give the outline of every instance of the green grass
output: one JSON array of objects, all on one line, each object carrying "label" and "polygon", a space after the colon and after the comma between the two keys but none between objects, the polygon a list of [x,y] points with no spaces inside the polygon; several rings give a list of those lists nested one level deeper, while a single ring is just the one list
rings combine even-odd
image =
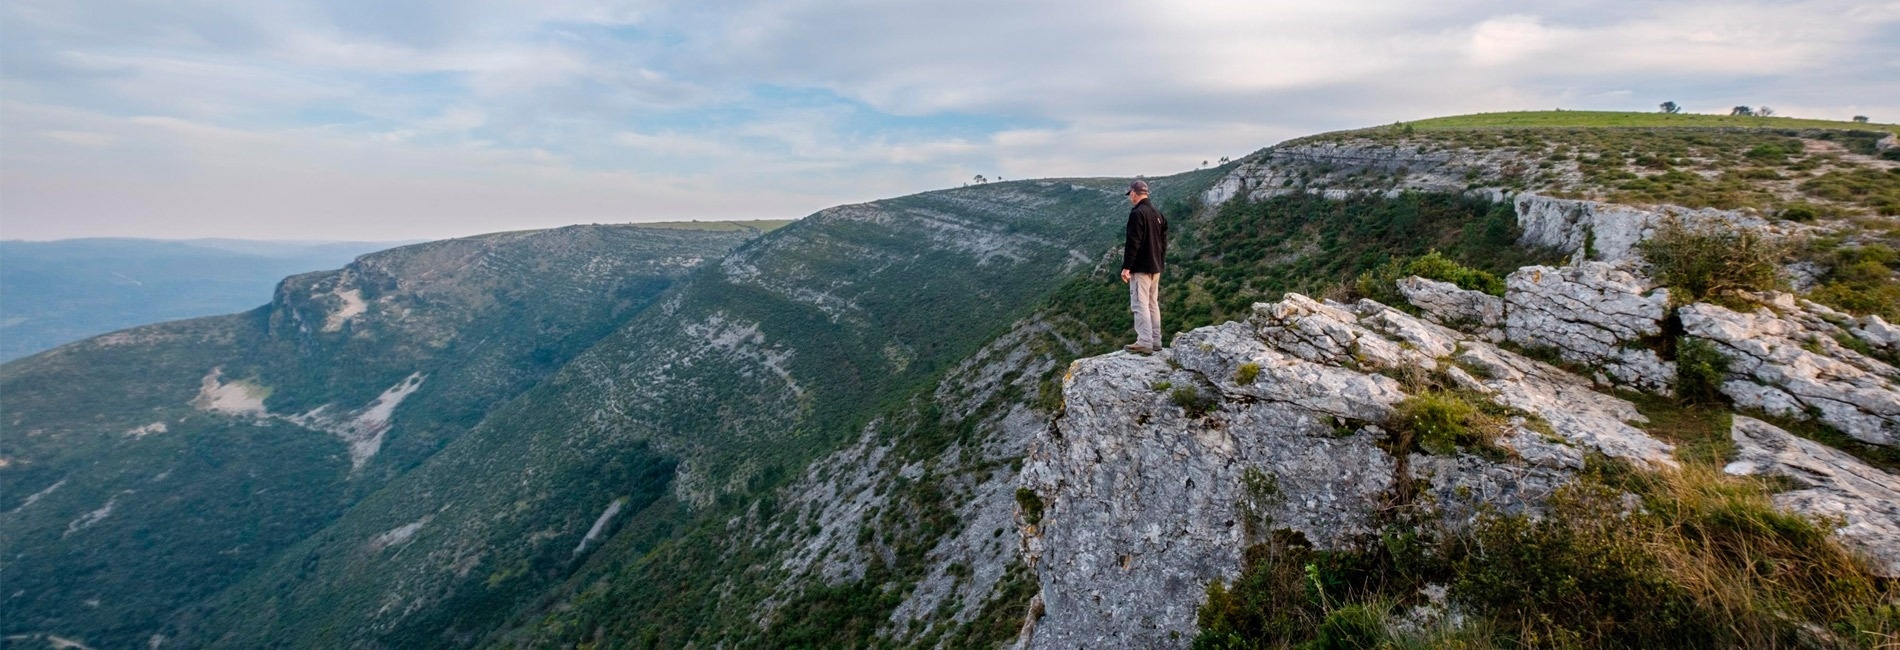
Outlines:
[{"label": "green grass", "polygon": [[1900,124],[1865,123],[1786,117],[1735,116],[1685,113],[1589,111],[1519,111],[1513,112],[1484,113],[1423,119],[1401,123],[1419,130],[1437,130],[1482,128],[1651,127],[1701,127],[1732,128],[1881,130],[1900,133]]},{"label": "green grass", "polygon": [[[1597,458],[1579,481],[1559,489],[1542,517],[1485,513],[1469,528],[1393,526],[1337,550],[1314,550],[1299,533],[1281,529],[1244,553],[1242,574],[1232,583],[1211,583],[1200,611],[1196,648],[1455,647],[1885,648],[1900,638],[1900,586],[1872,575],[1856,556],[1829,536],[1823,524],[1777,510],[1771,500],[1772,482],[1724,475],[1718,467],[1692,463],[1680,472],[1651,473]],[[1447,586],[1450,605],[1463,614],[1463,624],[1416,627],[1401,623],[1411,608],[1425,603],[1420,590],[1429,585]],[[1631,509],[1624,495],[1635,495],[1642,507]]]},{"label": "green grass", "polygon": [[797,220],[783,219],[766,219],[764,220],[703,221],[694,220],[688,221],[634,222],[629,225],[647,228],[712,231],[719,232],[739,231],[748,229],[768,232],[792,223]]}]

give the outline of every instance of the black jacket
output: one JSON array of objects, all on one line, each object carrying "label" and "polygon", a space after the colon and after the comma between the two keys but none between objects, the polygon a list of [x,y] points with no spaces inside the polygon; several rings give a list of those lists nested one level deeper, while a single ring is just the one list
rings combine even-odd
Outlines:
[{"label": "black jacket", "polygon": [[1167,245],[1168,221],[1146,198],[1131,208],[1125,232],[1126,239],[1122,269],[1135,273],[1162,273]]}]

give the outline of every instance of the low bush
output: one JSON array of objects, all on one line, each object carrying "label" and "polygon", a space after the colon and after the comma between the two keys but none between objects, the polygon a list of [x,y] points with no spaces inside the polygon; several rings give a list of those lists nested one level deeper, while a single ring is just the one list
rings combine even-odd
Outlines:
[{"label": "low bush", "polygon": [[1387,305],[1409,310],[1409,303],[1397,288],[1396,282],[1404,277],[1416,276],[1454,284],[1463,289],[1483,292],[1495,296],[1503,296],[1506,283],[1495,274],[1463,265],[1433,250],[1415,259],[1394,259],[1371,270],[1361,273],[1354,282],[1355,297],[1367,298]]},{"label": "low bush", "polygon": [[[1273,539],[1246,551],[1242,574],[1231,584],[1211,584],[1200,614],[1196,648],[1373,647],[1668,647],[1672,648],[1889,647],[1900,638],[1900,587],[1877,577],[1820,524],[1775,508],[1769,482],[1723,474],[1719,465],[1688,463],[1682,470],[1654,473],[1597,458],[1578,480],[1558,490],[1540,516],[1486,513],[1468,527],[1429,526],[1421,532],[1393,528],[1337,551],[1314,550],[1295,533],[1277,532]],[[1445,585],[1447,605],[1463,614],[1462,622],[1420,626],[1403,620],[1404,612],[1429,603],[1421,591],[1428,585]]]},{"label": "low bush", "polygon": [[1026,488],[1019,488],[1015,494],[1016,501],[1022,513],[1024,523],[1030,526],[1039,525],[1043,512],[1044,505],[1040,498],[1033,490]]},{"label": "low bush", "polygon": [[1710,341],[1692,337],[1681,337],[1676,346],[1676,357],[1677,371],[1676,392],[1678,400],[1688,405],[1712,405],[1724,402],[1725,398],[1721,391],[1728,369],[1729,361]]},{"label": "low bush", "polygon": [[1258,376],[1261,370],[1261,366],[1257,363],[1250,362],[1241,364],[1236,371],[1236,375],[1234,380],[1237,385],[1250,385],[1254,383]]},{"label": "low bush", "polygon": [[1874,314],[1890,320],[1900,319],[1900,283],[1895,280],[1894,266],[1900,266],[1900,252],[1880,244],[1840,248],[1833,252],[1830,271],[1823,277],[1821,284],[1807,294],[1811,300],[1840,310],[1858,315]]},{"label": "low bush", "polygon": [[1501,415],[1502,409],[1482,396],[1471,396],[1460,392],[1432,389],[1417,394],[1398,403],[1386,426],[1395,433],[1396,449],[1417,448],[1432,454],[1446,455],[1453,454],[1461,447],[1477,450],[1493,450],[1495,441],[1506,431],[1507,422]]},{"label": "low bush", "polygon": [[1496,296],[1502,296],[1505,291],[1505,284],[1501,279],[1490,273],[1464,266],[1442,255],[1438,251],[1434,250],[1414,260],[1405,267],[1408,274],[1454,284],[1463,289],[1479,291]]},{"label": "low bush", "polygon": [[1218,400],[1214,397],[1205,394],[1197,388],[1192,386],[1175,387],[1170,394],[1172,401],[1183,409],[1189,417],[1201,417],[1209,412],[1218,405]]},{"label": "low bush", "polygon": [[1677,219],[1666,219],[1657,226],[1653,237],[1638,244],[1641,253],[1656,278],[1671,289],[1675,300],[1683,303],[1710,298],[1731,291],[1763,291],[1780,287],[1779,261],[1789,250],[1785,244],[1753,229],[1732,227],[1718,223],[1687,224]]}]

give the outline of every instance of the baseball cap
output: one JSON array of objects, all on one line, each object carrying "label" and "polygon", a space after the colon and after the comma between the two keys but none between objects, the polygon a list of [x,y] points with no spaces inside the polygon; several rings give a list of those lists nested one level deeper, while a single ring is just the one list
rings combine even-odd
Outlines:
[{"label": "baseball cap", "polygon": [[1149,188],[1146,182],[1141,180],[1135,180],[1129,184],[1129,188],[1125,195],[1136,193],[1141,193],[1145,194],[1149,193]]}]

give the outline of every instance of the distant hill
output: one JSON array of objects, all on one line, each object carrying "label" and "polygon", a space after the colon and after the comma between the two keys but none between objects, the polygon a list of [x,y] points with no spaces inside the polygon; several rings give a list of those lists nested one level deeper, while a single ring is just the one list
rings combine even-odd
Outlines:
[{"label": "distant hill", "polygon": [[98,334],[163,321],[243,311],[267,303],[277,282],[288,275],[340,267],[363,254],[394,247],[408,242],[334,242],[238,240],[230,239],[168,240],[117,238],[92,238],[40,242],[0,241],[0,363]]}]

